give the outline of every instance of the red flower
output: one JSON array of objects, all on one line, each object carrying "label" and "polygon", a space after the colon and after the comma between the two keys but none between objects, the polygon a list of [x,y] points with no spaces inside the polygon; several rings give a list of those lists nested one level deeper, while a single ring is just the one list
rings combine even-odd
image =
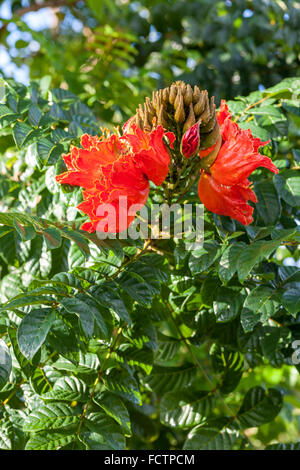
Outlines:
[{"label": "red flower", "polygon": [[[250,130],[242,130],[237,123],[233,122],[226,103],[222,99],[220,110],[217,115],[218,122],[220,127],[222,139],[221,145],[216,158],[209,170],[201,170],[201,176],[199,182],[198,189],[199,197],[207,209],[220,215],[230,216],[245,225],[250,224],[253,220],[252,215],[253,211],[253,207],[248,204],[247,201],[257,202],[256,194],[250,188],[250,183],[247,178],[257,167],[264,167],[277,174],[278,170],[269,158],[259,153],[258,148],[267,144],[269,141],[263,142],[259,139],[253,137]],[[199,153],[200,158],[207,156],[208,150]],[[213,146],[210,151],[216,146]]]},{"label": "red flower", "polygon": [[[68,171],[56,177],[57,182],[80,186],[84,189],[83,194],[83,202],[77,207],[89,216],[90,221],[82,225],[81,229],[91,232],[98,230],[107,232],[116,233],[125,230],[133,220],[136,212],[146,203],[149,192],[149,178],[156,184],[162,184],[169,170],[170,157],[163,143],[164,130],[160,126],[149,134],[143,131],[133,124],[122,137],[114,134],[109,137],[94,137],[86,134],[82,136],[81,141],[82,148],[72,147],[69,154],[63,155]],[[108,215],[108,203],[115,211],[116,218],[105,225]]]}]

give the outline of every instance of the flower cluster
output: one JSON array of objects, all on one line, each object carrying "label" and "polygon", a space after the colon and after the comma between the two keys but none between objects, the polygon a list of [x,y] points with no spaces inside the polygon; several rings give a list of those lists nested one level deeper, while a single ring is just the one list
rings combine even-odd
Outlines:
[{"label": "flower cluster", "polygon": [[[90,221],[83,224],[81,229],[91,232],[98,231],[118,233],[126,229],[134,219],[137,211],[146,203],[149,192],[149,181],[161,186],[169,173],[170,155],[164,141],[166,135],[172,149],[175,136],[159,125],[153,130],[141,130],[132,117],[123,127],[123,135],[116,133],[109,136],[94,137],[86,134],[81,137],[81,148],[72,147],[69,154],[63,155],[68,171],[56,177],[58,182],[83,187],[83,202],[77,207],[90,217]],[[250,130],[243,130],[232,120],[226,102],[222,101],[217,117],[219,137],[212,147],[200,150],[200,120],[186,131],[181,141],[180,151],[184,158],[200,158],[201,166],[198,188],[199,198],[207,209],[217,214],[229,216],[245,225],[252,223],[253,208],[247,201],[256,203],[257,199],[248,177],[257,167],[264,167],[277,174],[278,170],[269,158],[259,153],[258,149],[268,143],[253,137]],[[107,224],[105,208],[107,203],[115,209],[115,219]],[[126,196],[126,206],[120,203],[121,198]]]},{"label": "flower cluster", "polygon": [[[68,171],[57,176],[56,179],[59,183],[79,186],[83,188],[83,201],[77,208],[89,216],[90,221],[83,224],[81,229],[92,233],[100,226],[103,231],[117,233],[126,229],[135,217],[135,213],[146,203],[149,192],[149,180],[160,186],[169,172],[170,155],[163,142],[165,131],[160,125],[150,133],[144,132],[134,124],[127,122],[123,128],[123,135],[113,134],[108,137],[104,135],[100,138],[84,134],[81,139],[82,148],[72,147],[69,154],[63,156]],[[116,217],[105,226],[101,225],[106,215],[105,208],[108,203],[115,208]],[[126,205],[119,204],[122,197],[126,197]],[[170,141],[174,141],[174,136],[167,132]],[[134,212],[128,213],[128,207],[134,207]]]}]

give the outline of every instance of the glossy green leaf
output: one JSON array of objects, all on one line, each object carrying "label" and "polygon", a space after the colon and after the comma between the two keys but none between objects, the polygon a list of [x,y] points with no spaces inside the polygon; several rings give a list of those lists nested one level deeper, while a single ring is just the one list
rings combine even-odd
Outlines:
[{"label": "glossy green leaf", "polygon": [[18,344],[23,355],[29,360],[31,360],[36,352],[38,351],[46,339],[48,333],[55,319],[55,311],[47,308],[37,309],[33,310],[24,317],[18,329]]}]

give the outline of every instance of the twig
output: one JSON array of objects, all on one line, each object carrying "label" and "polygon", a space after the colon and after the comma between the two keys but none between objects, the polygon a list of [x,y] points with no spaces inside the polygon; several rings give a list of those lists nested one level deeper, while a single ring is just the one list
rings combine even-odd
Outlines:
[{"label": "twig", "polygon": [[3,25],[0,29],[0,34],[6,29],[9,23],[15,19],[24,15],[30,12],[35,12],[40,10],[44,8],[58,8],[64,6],[71,6],[78,2],[78,0],[50,0],[40,4],[35,3],[27,7],[24,7],[17,10],[14,15],[13,18]]},{"label": "twig", "polygon": [[256,102],[249,105],[242,111],[242,113],[235,118],[234,121],[235,122],[245,115],[247,111],[253,108],[262,103],[271,97],[267,96],[265,96],[265,97]]}]

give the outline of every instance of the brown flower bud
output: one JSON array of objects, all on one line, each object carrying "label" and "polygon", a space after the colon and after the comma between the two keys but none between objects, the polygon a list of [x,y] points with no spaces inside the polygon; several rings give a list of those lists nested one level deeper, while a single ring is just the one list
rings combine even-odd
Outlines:
[{"label": "brown flower bud", "polygon": [[214,113],[210,119],[207,123],[207,124],[202,127],[202,132],[205,133],[211,132],[214,128],[217,121],[216,114]]},{"label": "brown flower bud", "polygon": [[184,94],[184,102],[186,106],[188,106],[192,103],[193,97],[193,92],[191,87],[188,83]]},{"label": "brown flower bud", "polygon": [[[204,108],[202,112],[201,113],[202,124],[203,126],[207,124],[211,116],[210,111],[209,101],[208,97],[208,93],[206,90],[202,92],[202,93],[204,101]],[[196,115],[199,113],[195,112]]]},{"label": "brown flower bud", "polygon": [[140,103],[139,105],[138,112],[142,120],[143,118],[144,120],[144,112],[143,107]]},{"label": "brown flower bud", "polygon": [[164,90],[163,88],[163,101],[164,103],[168,103],[169,99],[169,88],[165,88]]},{"label": "brown flower bud", "polygon": [[195,103],[196,104],[199,100],[201,96],[201,94],[200,90],[198,86],[194,86],[193,99],[193,103]]},{"label": "brown flower bud", "polygon": [[191,127],[195,124],[196,121],[192,103],[190,103],[188,118],[186,120],[183,127],[183,132],[185,132]]},{"label": "brown flower bud", "polygon": [[180,123],[184,122],[185,118],[184,103],[182,94],[178,95],[177,96],[174,105],[174,106],[176,110],[174,116],[175,121],[179,123]]},{"label": "brown flower bud", "polygon": [[147,108],[149,111],[150,112],[154,114],[155,112],[155,110],[151,101],[149,97],[146,97],[146,102]]},{"label": "brown flower bud", "polygon": [[172,105],[174,105],[177,93],[177,86],[173,83],[171,86],[169,96],[169,103]]},{"label": "brown flower bud", "polygon": [[167,129],[167,122],[164,115],[164,107],[165,106],[161,105],[158,116],[157,124],[160,125],[166,129]]},{"label": "brown flower bud", "polygon": [[140,115],[139,112],[137,112],[135,120],[137,126],[141,128],[143,128],[143,120]]},{"label": "brown flower bud", "polygon": [[177,90],[177,94],[174,102],[174,106],[175,110],[177,110],[179,106],[183,106],[183,98],[182,91],[179,87]]},{"label": "brown flower bud", "polygon": [[205,134],[201,134],[201,144],[200,149],[203,150],[209,148],[215,144],[220,135],[220,131],[218,123],[216,122],[214,129],[210,132]]}]

